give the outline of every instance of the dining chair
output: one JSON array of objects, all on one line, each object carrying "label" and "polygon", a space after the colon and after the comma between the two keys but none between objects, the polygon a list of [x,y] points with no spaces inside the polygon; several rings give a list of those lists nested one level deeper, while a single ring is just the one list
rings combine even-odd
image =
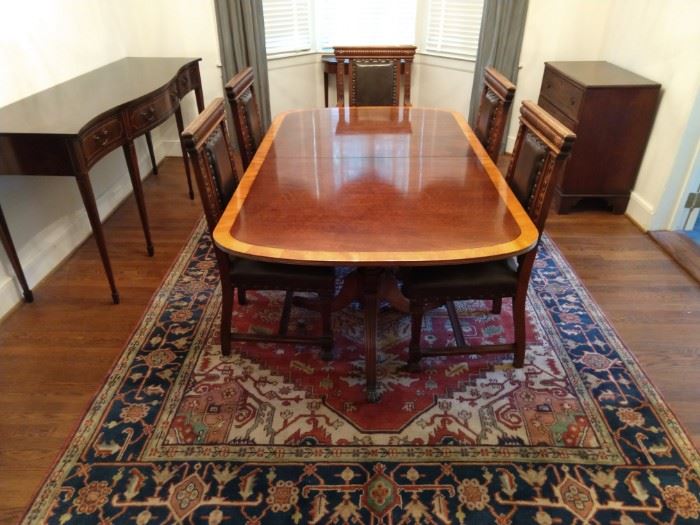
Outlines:
[{"label": "dining chair", "polygon": [[[418,370],[420,358],[427,356],[462,354],[514,353],[514,366],[519,369],[524,363],[526,339],[526,325],[525,308],[529,279],[547,216],[557,179],[561,175],[575,139],[575,134],[533,102],[524,101],[520,111],[520,124],[511,162],[507,171],[506,180],[515,196],[522,205],[539,232],[537,244],[526,253],[514,258],[471,264],[412,268],[402,273],[402,292],[408,300],[411,317],[411,334],[408,366],[409,370]],[[514,327],[514,343],[467,346],[452,301],[472,299],[498,299],[511,296]],[[456,346],[441,348],[421,348],[421,324],[425,310],[445,304],[453,327]]]},{"label": "dining chair", "polygon": [[482,91],[474,129],[475,133],[495,164],[501,151],[501,146],[510,108],[515,94],[516,86],[494,68],[486,67],[484,73],[484,86]]},{"label": "dining chair", "polygon": [[411,65],[416,51],[416,46],[340,46],[333,48],[337,64],[336,78],[337,106],[342,108],[345,104],[345,61],[348,60],[349,84],[349,106],[398,106],[400,102],[401,79],[403,79],[403,106],[410,106]]},{"label": "dining chair", "polygon": [[248,67],[233,76],[225,85],[225,91],[230,107],[244,170],[248,167],[262,139],[264,132],[254,87],[254,73],[252,68]]},{"label": "dining chair", "polygon": [[[271,342],[321,345],[323,359],[330,359],[332,354],[331,303],[335,290],[335,280],[333,268],[263,262],[258,260],[230,256],[214,245],[219,270],[222,290],[221,345],[223,355],[230,355],[232,341]],[[182,132],[182,139],[192,163],[209,231],[211,236],[238,184],[238,178],[242,171],[242,162],[238,153],[231,145],[226,123],[224,103],[223,98],[217,98]],[[232,331],[233,297],[235,288],[249,290],[277,290],[286,292],[277,334],[238,333]],[[322,336],[288,335],[288,325],[294,292],[315,292],[318,296],[322,325]]]}]

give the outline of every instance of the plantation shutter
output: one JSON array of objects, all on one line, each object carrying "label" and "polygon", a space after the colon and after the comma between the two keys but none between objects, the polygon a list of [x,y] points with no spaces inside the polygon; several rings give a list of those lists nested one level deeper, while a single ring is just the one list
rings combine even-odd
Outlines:
[{"label": "plantation shutter", "polygon": [[317,2],[317,25],[318,45],[321,50],[330,50],[334,45],[415,45],[416,2],[403,0],[323,0]]},{"label": "plantation shutter", "polygon": [[484,0],[429,0],[426,28],[425,51],[438,54],[476,61]]},{"label": "plantation shutter", "polygon": [[310,51],[312,47],[311,14],[311,0],[264,0],[263,4],[266,48],[268,56],[272,55],[305,51]]}]

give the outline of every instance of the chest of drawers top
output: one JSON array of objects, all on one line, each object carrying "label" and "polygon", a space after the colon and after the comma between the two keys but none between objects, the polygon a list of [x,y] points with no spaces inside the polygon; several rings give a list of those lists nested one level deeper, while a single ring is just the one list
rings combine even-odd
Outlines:
[{"label": "chest of drawers top", "polygon": [[660,84],[615,65],[604,61],[554,61],[544,64],[549,68],[556,71],[560,75],[565,77],[573,83],[582,88],[629,87],[637,88],[647,86],[656,89]]}]

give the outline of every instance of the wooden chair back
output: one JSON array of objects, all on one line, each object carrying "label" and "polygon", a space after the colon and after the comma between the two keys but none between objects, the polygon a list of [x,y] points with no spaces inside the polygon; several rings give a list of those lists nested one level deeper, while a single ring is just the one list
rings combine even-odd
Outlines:
[{"label": "wooden chair back", "polygon": [[345,106],[345,61],[348,60],[349,84],[349,106],[397,106],[401,104],[401,79],[403,79],[403,98],[402,105],[410,106],[410,95],[411,67],[416,48],[415,46],[339,46],[334,48],[334,53],[337,63],[336,81],[337,99],[337,105],[341,107]]},{"label": "wooden chair back", "polygon": [[510,107],[514,97],[516,86],[494,68],[486,67],[484,74],[484,86],[482,92],[474,130],[477,136],[493,161],[497,162],[501,147]]},{"label": "wooden chair back", "polygon": [[520,110],[520,124],[512,158],[506,176],[506,181],[527,212],[541,234],[544,228],[556,184],[563,171],[576,137],[574,133],[535,103],[531,101],[524,101]]},{"label": "wooden chair back", "polygon": [[242,162],[239,153],[232,147],[227,127],[224,102],[223,98],[217,98],[186,127],[181,136],[184,145],[194,170],[196,180],[210,233],[212,233],[233,193],[238,185],[239,177],[243,172]]},{"label": "wooden chair back", "polygon": [[254,87],[254,76],[253,69],[248,67],[237,74],[229,80],[225,86],[226,95],[230,106],[244,169],[248,167],[263,137],[263,131],[262,123]]}]

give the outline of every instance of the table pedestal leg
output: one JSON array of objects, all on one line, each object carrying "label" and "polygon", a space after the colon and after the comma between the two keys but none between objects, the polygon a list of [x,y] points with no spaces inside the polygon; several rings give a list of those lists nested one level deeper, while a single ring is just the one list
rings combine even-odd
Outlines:
[{"label": "table pedestal leg", "polygon": [[89,178],[88,172],[79,174],[76,178],[83,202],[87,212],[88,216],[97,245],[111,290],[114,304],[118,304],[120,300],[118,291],[116,287],[103,232],[96,204],[94,195]]},{"label": "table pedestal leg", "polygon": [[[365,357],[367,398],[369,402],[377,402],[380,396],[377,390],[376,379],[376,354],[378,309],[380,300],[387,300],[394,309],[405,313],[409,312],[409,302],[401,293],[397,279],[391,271],[378,267],[360,267],[345,277],[342,288],[332,301],[332,311],[338,311],[345,307],[354,300],[362,300],[365,316]],[[320,304],[318,300],[313,298],[295,297],[293,303],[297,306],[316,311],[320,311]]]},{"label": "table pedestal leg", "polygon": [[368,267],[357,270],[360,276],[362,292],[362,300],[365,317],[365,359],[367,400],[372,403],[377,402],[380,396],[377,390],[376,363],[377,325],[378,303],[378,293],[380,280],[380,276],[382,272],[381,268]]},{"label": "table pedestal leg", "polygon": [[23,291],[24,300],[29,303],[33,302],[33,294],[28,285],[18,258],[14,244],[11,238],[8,226],[1,208],[0,209],[0,238],[7,254],[14,271],[19,281]]},{"label": "table pedestal leg", "polygon": [[[194,199],[194,193],[191,179],[190,166],[185,146],[181,139],[180,139],[180,143],[182,152],[186,175],[188,186],[189,195],[190,199]],[[178,106],[175,112],[176,121],[178,130],[178,136],[180,137],[184,129],[184,124],[182,115],[181,108]]]},{"label": "table pedestal leg", "polygon": [[137,203],[139,213],[146,242],[147,252],[149,256],[153,256],[154,252],[154,248],[151,240],[149,223],[145,203],[140,176],[137,157],[134,145],[132,141],[128,141],[123,147],[124,152],[131,181]]}]

